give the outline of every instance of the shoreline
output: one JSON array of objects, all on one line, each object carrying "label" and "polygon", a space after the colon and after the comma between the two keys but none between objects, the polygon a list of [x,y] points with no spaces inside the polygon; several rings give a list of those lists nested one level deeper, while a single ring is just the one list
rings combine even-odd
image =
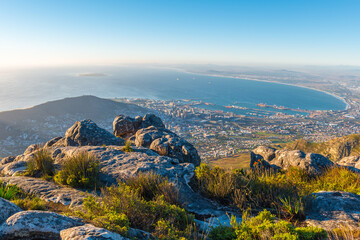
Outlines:
[{"label": "shoreline", "polygon": [[[248,78],[229,76],[217,74],[209,74],[193,72],[181,69],[173,68],[179,71],[191,74],[197,74],[195,75],[205,76],[218,77],[235,79],[239,79],[251,81],[265,82],[279,84],[308,89],[324,93],[331,96],[336,98],[341,101],[346,105],[345,109],[341,110],[342,111],[350,110],[351,106],[346,100],[346,98],[341,97],[333,93],[325,91],[325,90],[318,89],[311,87],[304,86],[300,85],[285,83],[275,81],[256,79]],[[315,110],[318,111],[329,111],[327,110]]]}]

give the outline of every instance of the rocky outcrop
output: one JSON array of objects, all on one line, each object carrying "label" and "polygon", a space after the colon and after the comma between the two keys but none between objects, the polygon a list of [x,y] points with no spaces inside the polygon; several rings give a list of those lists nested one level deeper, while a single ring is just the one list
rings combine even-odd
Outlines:
[{"label": "rocky outcrop", "polygon": [[275,155],[276,149],[271,147],[264,146],[260,146],[258,147],[252,151],[254,154],[262,156],[264,160],[268,162],[274,159],[275,157]]},{"label": "rocky outcrop", "polygon": [[16,213],[22,211],[18,206],[11,202],[2,198],[0,198],[0,207],[1,211],[0,216],[0,224],[2,223],[11,216]]},{"label": "rocky outcrop", "polygon": [[114,135],[118,137],[128,138],[135,134],[139,129],[148,127],[153,126],[157,128],[165,128],[165,126],[160,118],[153,114],[147,114],[143,117],[137,116],[136,118],[132,118],[128,116],[120,115],[115,118],[113,123],[113,127]]},{"label": "rocky outcrop", "polygon": [[126,238],[116,233],[111,232],[105,229],[96,227],[92,225],[88,224],[85,225],[71,228],[63,230],[60,232],[61,240],[128,240],[128,238]]},{"label": "rocky outcrop", "polygon": [[112,145],[124,145],[124,140],[120,138],[115,137],[114,135],[107,131],[99,127],[93,122],[88,119],[76,123],[65,132],[65,137],[57,140],[52,139],[50,144],[49,142],[45,145],[50,146],[91,146]]},{"label": "rocky outcrop", "polygon": [[178,159],[181,163],[187,162],[192,163],[196,166],[200,165],[200,161],[201,161],[196,149],[192,145],[169,130],[165,129],[160,129],[152,126],[147,128],[141,129],[136,132],[136,136],[135,141],[136,146],[147,147],[154,151],[163,156],[167,156]]},{"label": "rocky outcrop", "polygon": [[75,207],[81,205],[83,200],[87,195],[83,192],[72,188],[64,187],[60,186],[52,182],[36,178],[27,177],[19,176],[15,176],[13,177],[1,177],[0,180],[5,183],[15,185],[21,189],[25,192],[30,194],[35,195],[44,200],[49,202],[60,203],[67,206]]},{"label": "rocky outcrop", "polygon": [[83,223],[78,219],[68,217],[55,213],[51,212],[37,211],[23,211],[14,214],[5,221],[0,227],[0,239],[4,240],[23,239],[60,239],[60,231],[77,226],[83,225]]},{"label": "rocky outcrop", "polygon": [[360,169],[360,156],[350,156],[348,157],[342,158],[338,163],[339,165],[344,166],[352,167],[358,169]]},{"label": "rocky outcrop", "polygon": [[317,226],[328,230],[341,227],[348,227],[352,229],[359,229],[360,217],[360,196],[356,194],[346,192],[336,191],[323,191],[314,193],[308,196],[308,201],[306,211],[306,222],[311,225]]},{"label": "rocky outcrop", "polygon": [[[330,167],[334,166],[334,163],[325,157],[319,154],[310,153],[306,154],[299,150],[276,150],[272,148],[264,147],[259,147],[253,151],[251,155],[251,160],[250,167],[253,168],[257,164],[258,164],[267,168],[271,167],[275,169],[281,169],[286,170],[292,167],[298,167],[308,172],[309,174],[314,175],[320,174]],[[264,156],[260,155],[263,154]],[[267,159],[268,161],[264,160]]]}]

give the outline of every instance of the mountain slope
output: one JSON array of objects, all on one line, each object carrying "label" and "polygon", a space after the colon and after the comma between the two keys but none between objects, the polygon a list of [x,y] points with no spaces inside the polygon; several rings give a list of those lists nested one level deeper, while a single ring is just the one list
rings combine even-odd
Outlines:
[{"label": "mountain slope", "polygon": [[99,126],[112,132],[112,122],[117,115],[121,114],[133,116],[139,115],[143,115],[152,111],[148,109],[137,106],[138,105],[117,102],[92,96],[81,96],[79,97],[67,98],[60,100],[53,101],[38,105],[31,108],[25,109],[2,112],[0,114],[0,157],[18,154],[25,150],[27,146],[31,144],[44,142],[54,137],[64,135],[64,133],[74,122],[88,118],[96,122]]}]

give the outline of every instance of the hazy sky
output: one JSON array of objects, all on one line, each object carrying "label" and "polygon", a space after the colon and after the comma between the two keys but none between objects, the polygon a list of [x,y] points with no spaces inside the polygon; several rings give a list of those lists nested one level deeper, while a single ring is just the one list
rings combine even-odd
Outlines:
[{"label": "hazy sky", "polygon": [[245,63],[328,64],[360,65],[360,0],[266,0],[230,1],[222,0],[216,1],[206,0],[202,1],[170,0],[163,1],[151,0],[138,1],[134,0],[67,0],[0,0],[0,66],[96,64],[138,63],[204,63],[241,64]]}]

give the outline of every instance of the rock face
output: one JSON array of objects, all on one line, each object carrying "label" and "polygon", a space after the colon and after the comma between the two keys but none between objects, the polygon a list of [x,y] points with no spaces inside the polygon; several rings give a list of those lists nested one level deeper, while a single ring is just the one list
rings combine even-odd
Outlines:
[{"label": "rock face", "polygon": [[339,165],[353,167],[357,169],[360,169],[360,156],[348,156],[350,157],[345,157],[341,159],[338,163]]},{"label": "rock face", "polygon": [[359,229],[360,217],[360,196],[356,194],[346,192],[336,191],[323,191],[311,194],[308,198],[309,198],[309,203],[307,204],[306,215],[306,222],[312,225],[324,228],[325,230],[329,230],[343,226],[351,228]]},{"label": "rock face", "polygon": [[98,228],[92,225],[88,224],[85,225],[71,228],[67,229],[61,231],[60,234],[62,240],[128,240],[128,238],[123,237],[120,235],[116,233],[114,233],[102,228]]},{"label": "rock face", "polygon": [[136,118],[132,118],[128,116],[120,115],[115,118],[113,123],[113,127],[114,135],[118,137],[122,137],[126,138],[130,137],[136,133],[139,129],[148,127],[153,126],[157,128],[165,128],[165,126],[160,118],[153,114],[147,114],[143,117],[137,116]]},{"label": "rock face", "polygon": [[325,157],[319,154],[310,153],[306,154],[304,152],[297,150],[274,150],[276,149],[261,146],[254,150],[251,155],[251,162],[250,167],[254,168],[254,164],[261,156],[263,160],[267,162],[260,163],[266,167],[269,165],[276,169],[282,169],[286,170],[292,167],[298,167],[307,171],[309,174],[314,175],[320,174],[328,168],[334,166],[334,163]]},{"label": "rock face", "polygon": [[1,211],[0,216],[0,224],[2,223],[11,216],[16,213],[22,211],[18,206],[11,202],[2,198],[0,198],[0,207]]},{"label": "rock face", "polygon": [[37,196],[44,200],[49,202],[60,203],[67,206],[77,206],[81,204],[86,195],[84,192],[71,188],[66,187],[62,187],[52,182],[51,182],[37,178],[33,178],[20,176],[15,176],[13,177],[1,177],[0,180],[5,183],[15,185],[27,193]]},{"label": "rock face", "polygon": [[124,140],[116,137],[109,132],[99,127],[93,122],[87,119],[80,122],[77,122],[71,127],[66,131],[64,138],[58,139],[56,142],[53,138],[51,143],[48,142],[46,145],[59,146],[89,146],[112,145],[124,145]]},{"label": "rock face", "polygon": [[165,129],[160,129],[152,126],[147,128],[141,129],[136,132],[135,144],[138,146],[146,147],[151,149],[163,156],[167,156],[172,157],[177,159],[181,162],[187,162],[192,163],[196,166],[200,165],[200,161],[201,161],[196,149],[189,143],[186,140],[182,139],[174,133],[169,130]]},{"label": "rock face", "polygon": [[84,225],[79,219],[76,219],[57,214],[58,213],[39,211],[23,211],[15,214],[8,218],[0,227],[0,239],[6,240],[15,239],[60,239],[60,231],[66,229],[71,228],[77,226]]}]

